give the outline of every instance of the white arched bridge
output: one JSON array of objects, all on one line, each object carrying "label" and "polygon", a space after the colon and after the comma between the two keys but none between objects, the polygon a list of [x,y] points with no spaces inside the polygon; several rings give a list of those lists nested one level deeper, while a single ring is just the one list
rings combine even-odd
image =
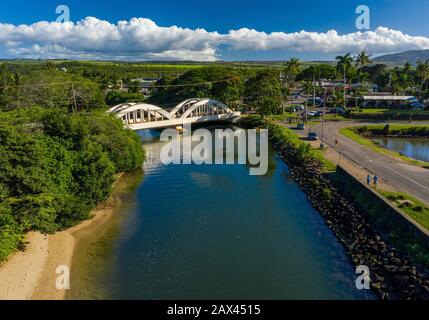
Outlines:
[{"label": "white arched bridge", "polygon": [[114,114],[123,121],[124,125],[133,130],[151,129],[158,128],[180,126],[187,124],[217,121],[232,121],[240,117],[242,113],[233,111],[224,104],[218,101],[210,99],[189,99],[180,103],[169,112],[169,111],[154,105],[143,103],[126,103],[115,106],[108,110],[108,113]]}]

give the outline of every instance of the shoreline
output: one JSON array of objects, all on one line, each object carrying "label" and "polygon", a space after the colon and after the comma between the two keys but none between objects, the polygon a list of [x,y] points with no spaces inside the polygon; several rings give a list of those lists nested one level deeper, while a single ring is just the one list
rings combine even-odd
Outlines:
[{"label": "shoreline", "polygon": [[67,266],[71,269],[78,244],[82,240],[93,233],[101,227],[105,226],[111,220],[116,205],[119,200],[113,197],[115,193],[115,186],[121,179],[123,174],[119,174],[113,186],[112,193],[109,199],[99,205],[91,211],[91,218],[82,222],[75,226],[65,230],[57,232],[52,235],[43,235],[38,232],[30,232],[25,235],[25,249],[14,253],[4,262],[0,266],[0,300],[66,300],[67,290],[56,290],[56,280],[59,275],[56,272],[57,267],[62,265]]},{"label": "shoreline", "polygon": [[321,215],[325,219],[326,223],[342,245],[350,259],[351,263],[357,267],[363,265],[367,266],[371,272],[371,280],[370,287],[380,300],[388,300],[411,299],[411,300],[428,299],[429,295],[429,282],[427,278],[427,271],[418,264],[410,263],[406,257],[390,243],[385,241],[383,231],[376,227],[370,217],[368,212],[363,209],[357,209],[351,198],[339,192],[331,177],[324,176],[321,163],[318,159],[309,157],[303,161],[299,154],[298,147],[291,144],[289,137],[283,133],[282,129],[287,130],[280,124],[272,123],[267,125],[280,130],[274,134],[272,129],[270,139],[274,148],[290,169],[291,177],[306,194],[311,204]]}]

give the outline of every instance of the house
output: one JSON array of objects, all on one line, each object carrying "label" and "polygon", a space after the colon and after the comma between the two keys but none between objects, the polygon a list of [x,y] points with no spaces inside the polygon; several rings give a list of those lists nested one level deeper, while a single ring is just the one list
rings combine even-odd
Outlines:
[{"label": "house", "polygon": [[362,107],[371,107],[382,108],[380,107],[395,108],[406,107],[414,105],[419,102],[415,96],[403,96],[395,95],[388,93],[370,93],[362,96]]},{"label": "house", "polygon": [[132,78],[131,83],[137,84],[139,87],[139,92],[144,94],[147,95],[151,94],[152,88],[156,83],[158,80],[159,82],[159,78],[136,78],[138,79],[133,79]]}]

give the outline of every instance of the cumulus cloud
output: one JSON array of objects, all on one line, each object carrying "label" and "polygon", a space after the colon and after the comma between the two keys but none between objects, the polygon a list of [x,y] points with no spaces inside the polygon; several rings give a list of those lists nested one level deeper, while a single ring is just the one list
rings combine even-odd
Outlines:
[{"label": "cumulus cloud", "polygon": [[338,34],[336,30],[331,30],[325,33],[310,32],[302,31],[294,33],[289,33],[275,32],[268,34],[267,33],[245,28],[230,31],[227,37],[229,45],[236,50],[285,50],[301,52],[316,52],[329,53],[356,52],[360,50],[365,49],[373,53],[395,52],[413,49],[429,49],[429,38],[408,35],[401,32],[383,27],[378,27],[375,31],[371,31],[351,33],[343,35]]},{"label": "cumulus cloud", "polygon": [[373,31],[339,34],[334,30],[322,33],[301,31],[293,33],[276,32],[268,33],[246,28],[232,30],[225,34],[198,29],[181,28],[177,26],[164,27],[158,26],[153,20],[142,18],[134,18],[128,21],[120,21],[115,24],[92,17],[74,23],[40,22],[29,25],[16,25],[0,23],[0,50],[9,57],[26,58],[109,59],[134,60],[182,60],[213,61],[222,58],[220,47],[241,51],[275,51],[335,53],[356,52],[364,48],[374,54],[403,51],[413,49],[429,49],[429,38],[404,34],[400,31],[380,27]]}]

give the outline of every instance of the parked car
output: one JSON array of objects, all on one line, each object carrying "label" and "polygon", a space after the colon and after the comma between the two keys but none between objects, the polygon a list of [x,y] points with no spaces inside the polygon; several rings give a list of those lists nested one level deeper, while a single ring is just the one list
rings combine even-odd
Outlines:
[{"label": "parked car", "polygon": [[315,117],[316,116],[316,112],[314,111],[309,111],[311,112],[307,112],[307,116],[310,117]]},{"label": "parked car", "polygon": [[335,113],[339,114],[343,114],[346,113],[346,109],[343,107],[342,106],[334,108]]},{"label": "parked car", "polygon": [[410,103],[411,108],[416,110],[420,110],[424,108],[423,104],[418,101],[415,101]]},{"label": "parked car", "polygon": [[324,100],[322,98],[318,97],[314,98],[316,99],[310,98],[307,99],[307,103],[310,105],[315,105],[317,107],[322,107],[324,102]]},{"label": "parked car", "polygon": [[303,123],[301,123],[297,125],[297,129],[300,130],[305,130],[305,124]]},{"label": "parked car", "polygon": [[309,132],[311,133],[308,133],[308,140],[315,141],[317,141],[319,139],[317,133],[313,132]]}]

